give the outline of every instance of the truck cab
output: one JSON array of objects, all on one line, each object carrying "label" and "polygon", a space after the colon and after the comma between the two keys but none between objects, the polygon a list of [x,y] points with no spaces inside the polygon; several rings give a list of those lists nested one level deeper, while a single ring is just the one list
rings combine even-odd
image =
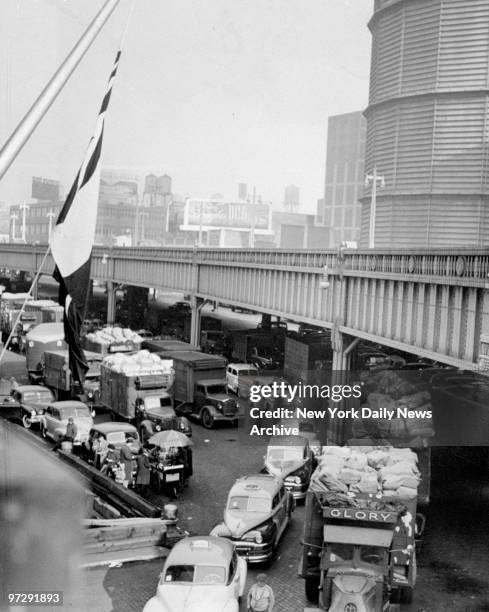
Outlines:
[{"label": "truck cab", "polygon": [[348,610],[359,612],[377,612],[390,609],[390,588],[392,570],[389,551],[393,536],[392,529],[370,528],[366,527],[353,529],[345,525],[326,525],[324,529],[324,543],[321,561],[321,575],[319,585],[320,602],[323,609],[332,612],[341,612]]},{"label": "truck cab", "polygon": [[211,429],[216,421],[237,421],[239,410],[239,405],[234,397],[231,396],[228,392],[226,380],[214,379],[204,379],[199,381],[195,384],[194,395],[193,412],[201,418],[204,427]]}]

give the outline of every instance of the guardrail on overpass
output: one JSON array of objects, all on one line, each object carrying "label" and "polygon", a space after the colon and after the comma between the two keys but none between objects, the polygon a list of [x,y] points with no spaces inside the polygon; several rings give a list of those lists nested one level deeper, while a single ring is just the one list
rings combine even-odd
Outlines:
[{"label": "guardrail on overpass", "polygon": [[[341,353],[348,336],[363,338],[460,367],[485,368],[489,363],[489,341],[485,342],[489,328],[489,250],[366,250],[326,251],[227,249],[164,247],[96,247],[93,253],[92,278],[114,283],[174,290],[189,293],[198,300],[215,300],[333,329],[335,349]],[[44,245],[0,244],[0,266],[35,272],[46,249]],[[55,265],[49,257],[44,269],[49,274]]]}]

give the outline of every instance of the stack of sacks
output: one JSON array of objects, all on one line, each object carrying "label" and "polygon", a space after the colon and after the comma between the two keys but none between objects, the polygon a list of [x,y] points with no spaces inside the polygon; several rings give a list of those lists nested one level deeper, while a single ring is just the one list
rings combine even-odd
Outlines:
[{"label": "stack of sacks", "polygon": [[313,476],[314,488],[327,491],[355,494],[368,494],[375,495],[379,494],[392,497],[416,497],[420,476],[417,467],[417,455],[409,449],[397,449],[390,447],[329,447],[324,448],[317,468]]},{"label": "stack of sacks", "polygon": [[142,350],[136,353],[130,354],[118,353],[105,357],[103,361],[103,365],[116,372],[125,374],[129,376],[135,376],[147,373],[156,374],[171,374],[173,371],[173,361],[170,359],[162,359],[157,355],[146,350]]},{"label": "stack of sacks", "polygon": [[103,329],[87,334],[87,339],[96,344],[100,344],[104,346],[109,346],[113,344],[123,343],[129,341],[137,344],[142,342],[142,338],[135,332],[128,328],[112,327],[106,327]]},{"label": "stack of sacks", "polygon": [[380,469],[380,474],[384,495],[398,497],[416,497],[420,478],[420,474],[417,467],[417,457],[415,453],[409,449],[392,449],[388,454],[387,464]]}]

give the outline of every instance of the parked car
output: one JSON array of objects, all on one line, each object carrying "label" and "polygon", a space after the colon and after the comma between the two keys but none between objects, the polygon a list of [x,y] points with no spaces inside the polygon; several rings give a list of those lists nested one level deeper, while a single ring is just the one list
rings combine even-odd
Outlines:
[{"label": "parked car", "polygon": [[316,461],[313,453],[309,445],[309,441],[304,436],[277,436],[271,438],[266,451],[264,471],[282,478],[286,489],[291,492],[295,500],[301,500],[305,499],[311,476],[316,466]]},{"label": "parked car", "polygon": [[136,427],[130,423],[110,421],[96,424],[90,429],[87,442],[88,449],[91,450],[95,436],[101,436],[106,439],[107,443],[118,450],[123,444],[127,444],[133,454],[137,455],[141,447],[141,442]]},{"label": "parked car", "polygon": [[250,364],[244,363],[229,363],[226,369],[226,374],[227,388],[237,394],[239,389],[239,383],[243,376],[258,376],[258,369],[254,366]]},{"label": "parked car", "polygon": [[42,416],[49,404],[53,402],[55,398],[52,392],[46,387],[39,385],[17,385],[11,392],[11,399],[18,404],[18,412],[17,417],[23,424],[25,428],[30,428],[33,423],[38,423],[42,421]]},{"label": "parked car", "polygon": [[234,544],[239,555],[243,556],[249,562],[261,563],[270,561],[276,553],[280,540],[289,524],[294,507],[294,500],[291,493],[286,490],[283,482],[280,478],[267,474],[259,474],[245,476],[237,480],[230,490],[224,512],[224,521],[211,531],[211,535],[229,538]]},{"label": "parked car", "polygon": [[239,612],[239,599],[244,593],[247,574],[246,562],[237,555],[233,545],[226,539],[208,536],[186,537],[171,549],[163,568],[155,596],[146,603],[143,612]]},{"label": "parked car", "polygon": [[65,435],[69,417],[73,418],[78,430],[77,436],[74,441],[74,446],[79,446],[87,441],[90,429],[94,426],[93,418],[93,414],[85,403],[73,400],[60,401],[53,402],[48,405],[42,417],[41,425],[41,433],[44,438],[48,437],[55,441],[62,439]]}]

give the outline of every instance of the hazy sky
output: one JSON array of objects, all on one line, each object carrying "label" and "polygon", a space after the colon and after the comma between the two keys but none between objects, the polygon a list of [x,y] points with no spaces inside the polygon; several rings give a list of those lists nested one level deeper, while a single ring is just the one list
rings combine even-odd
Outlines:
[{"label": "hazy sky", "polygon": [[[281,205],[285,184],[300,186],[303,211],[314,211],[317,199],[322,197],[325,168],[327,116],[364,109],[367,103],[371,37],[366,25],[373,11],[373,0],[136,0],[123,48],[120,68],[107,118],[102,165],[172,175],[174,192],[205,198],[216,192],[235,199],[239,181],[254,185],[264,199]],[[33,174],[61,180],[67,192],[76,174],[95,123],[104,90],[132,0],[122,1],[74,74],[0,184],[0,200],[13,204],[30,195],[30,179]],[[101,6],[104,0],[0,0],[0,143],[4,142]]]}]

